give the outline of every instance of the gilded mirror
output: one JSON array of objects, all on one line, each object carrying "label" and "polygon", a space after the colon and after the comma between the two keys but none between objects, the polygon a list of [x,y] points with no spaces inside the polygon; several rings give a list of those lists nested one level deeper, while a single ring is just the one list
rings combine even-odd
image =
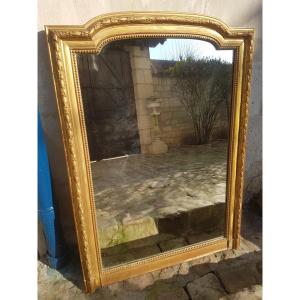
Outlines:
[{"label": "gilded mirror", "polygon": [[48,43],[68,169],[74,216],[83,272],[87,291],[91,293],[97,286],[107,284],[139,274],[155,270],[215,252],[238,247],[240,227],[247,113],[251,68],[253,31],[249,29],[231,29],[218,20],[209,17],[181,14],[133,13],[108,15],[95,18],[83,26],[46,26]]}]

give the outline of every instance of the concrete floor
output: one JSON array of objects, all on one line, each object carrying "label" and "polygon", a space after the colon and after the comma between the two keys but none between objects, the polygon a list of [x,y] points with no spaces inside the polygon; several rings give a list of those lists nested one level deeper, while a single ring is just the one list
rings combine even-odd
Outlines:
[{"label": "concrete floor", "polygon": [[111,299],[128,300],[189,299],[193,300],[202,299],[212,300],[219,299],[243,300],[262,299],[262,221],[260,216],[253,208],[245,207],[243,214],[241,249],[225,251],[186,263],[139,276],[124,281],[100,288],[93,295],[86,295],[83,291],[83,285],[78,257],[72,257],[68,265],[59,271],[51,270],[43,262],[38,261],[38,297],[42,300],[51,300],[55,299],[64,300],[74,299],[78,300],[95,299],[109,300]]},{"label": "concrete floor", "polygon": [[109,160],[102,160],[91,164],[92,169],[98,228],[101,234],[100,245],[104,248],[135,240],[153,236],[163,233],[172,234],[178,237],[178,232],[169,232],[168,228],[173,228],[177,224],[182,227],[182,222],[178,218],[197,219],[197,224],[206,224],[209,228],[197,228],[202,234],[204,230],[212,228],[213,219],[223,224],[224,220],[226,181],[227,153],[227,143],[219,141],[212,144],[171,148],[168,153],[159,155],[144,155],[140,154]]}]

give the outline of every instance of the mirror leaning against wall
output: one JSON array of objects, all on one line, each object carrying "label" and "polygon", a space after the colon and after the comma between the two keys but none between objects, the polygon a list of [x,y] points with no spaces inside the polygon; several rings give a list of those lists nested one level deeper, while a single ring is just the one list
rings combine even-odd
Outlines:
[{"label": "mirror leaning against wall", "polygon": [[149,38],[147,39],[130,39],[113,42],[104,47],[99,54],[77,53],[77,62],[88,143],[96,212],[96,219],[102,263],[104,267],[111,267],[164,253],[225,236],[226,217],[226,190],[231,111],[233,67],[233,50],[217,50],[214,45],[207,41],[196,39],[170,38]]},{"label": "mirror leaning against wall", "polygon": [[253,29],[231,27],[213,17],[179,13],[141,12],[128,12],[98,16],[83,25],[70,26],[60,25],[45,26],[65,154],[75,227],[86,292],[93,292],[96,288],[142,274],[165,268],[221,251],[238,248],[240,244],[241,215],[245,161],[248,112],[253,51]]}]

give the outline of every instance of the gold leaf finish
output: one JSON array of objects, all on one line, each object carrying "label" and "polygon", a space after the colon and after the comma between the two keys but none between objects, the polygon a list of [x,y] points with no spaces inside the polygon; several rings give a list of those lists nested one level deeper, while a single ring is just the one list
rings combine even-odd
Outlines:
[{"label": "gold leaf finish", "polygon": [[[253,50],[253,29],[231,28],[219,20],[212,17],[187,14],[150,12],[140,12],[134,13],[128,12],[98,16],[82,26],[45,26],[57,103],[59,114],[72,201],[73,213],[84,280],[87,292],[93,292],[98,286],[125,279],[132,276],[166,267],[212,253],[231,248],[238,248],[240,237],[242,200],[248,114],[248,101],[250,93],[251,69]],[[228,159],[226,222],[226,233],[224,237],[170,251],[151,257],[122,265],[109,268],[104,268],[102,264],[96,221],[94,198],[87,139],[78,74],[76,58],[77,53],[97,53],[107,44],[112,41],[131,38],[149,38],[152,37],[180,37],[204,39],[211,42],[220,49],[234,49],[234,74],[230,142]]]}]

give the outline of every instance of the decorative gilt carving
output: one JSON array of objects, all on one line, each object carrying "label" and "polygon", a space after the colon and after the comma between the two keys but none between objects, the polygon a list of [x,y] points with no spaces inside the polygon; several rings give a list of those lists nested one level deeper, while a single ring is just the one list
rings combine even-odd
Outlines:
[{"label": "decorative gilt carving", "polygon": [[58,83],[62,109],[63,113],[61,115],[63,118],[63,134],[67,159],[68,163],[69,174],[71,182],[71,186],[72,202],[76,216],[75,220],[77,224],[78,232],[77,237],[80,241],[85,259],[85,263],[84,265],[87,275],[86,280],[88,285],[93,278],[91,270],[89,247],[87,236],[85,214],[82,205],[80,182],[78,174],[78,163],[75,152],[74,133],[72,129],[70,110],[69,102],[67,95],[65,76],[65,71],[63,67],[62,55],[58,35],[54,34],[53,39],[54,50],[57,68],[56,68],[58,79]]},{"label": "decorative gilt carving", "polygon": [[134,24],[171,24],[204,26],[215,30],[226,37],[243,37],[248,35],[248,31],[230,29],[229,27],[218,19],[205,16],[192,15],[176,14],[164,13],[166,14],[158,14],[154,16],[149,13],[141,15],[138,13],[132,14],[116,15],[100,16],[91,20],[83,26],[77,26],[75,30],[71,27],[66,27],[62,30],[62,26],[57,26],[56,35],[63,39],[75,39],[77,38],[88,39],[92,38],[95,34],[101,30],[112,26]]},{"label": "decorative gilt carving", "polygon": [[240,243],[241,220],[242,216],[242,200],[243,196],[244,176],[245,163],[246,153],[247,131],[248,125],[248,119],[249,103],[251,84],[252,72],[253,50],[253,38],[252,34],[247,38],[246,43],[250,45],[246,49],[246,61],[244,69],[244,73],[246,78],[244,81],[244,89],[243,87],[244,100],[241,104],[241,124],[239,142],[240,156],[238,180],[239,181],[236,202],[235,208],[234,235],[233,246],[236,250],[239,247]]},{"label": "decorative gilt carving", "polygon": [[221,22],[216,19],[208,18],[208,17],[177,15],[170,15],[166,14],[165,16],[161,15],[157,16],[141,16],[137,15],[120,17],[116,16],[108,17],[104,17],[97,20],[90,25],[87,29],[91,35],[102,29],[113,25],[132,24],[174,24],[189,25],[206,26],[214,28],[219,31],[220,30],[224,33],[229,35],[231,34],[227,26]]},{"label": "decorative gilt carving", "polygon": [[87,39],[91,37],[89,32],[83,31],[58,31],[57,33],[56,31],[56,36],[60,38],[61,39]]}]

